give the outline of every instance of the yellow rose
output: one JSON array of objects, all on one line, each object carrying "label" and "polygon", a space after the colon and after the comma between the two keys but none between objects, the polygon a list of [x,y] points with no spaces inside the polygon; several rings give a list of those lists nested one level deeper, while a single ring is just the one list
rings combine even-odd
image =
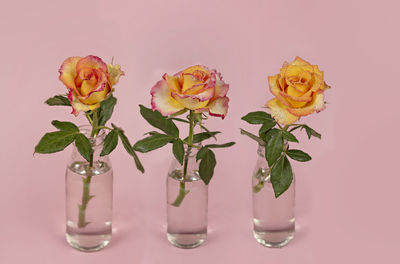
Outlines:
[{"label": "yellow rose", "polygon": [[312,65],[299,57],[296,57],[294,61],[290,63],[285,62],[279,73],[273,76],[268,77],[269,86],[271,93],[276,97],[267,102],[266,106],[269,108],[272,116],[278,123],[285,125],[291,124],[300,119],[300,117],[312,114],[314,111],[319,112],[325,108],[324,91],[330,87],[324,82],[323,72],[319,70],[318,65]]},{"label": "yellow rose", "polygon": [[85,111],[93,110],[99,107],[101,102],[106,99],[113,89],[113,85],[117,83],[120,76],[124,74],[119,65],[105,64],[101,58],[91,55],[83,58],[79,57],[71,57],[66,59],[61,66],[59,72],[60,74],[59,79],[62,81],[69,91],[68,97],[73,108],[72,112],[76,117],[80,111]]},{"label": "yellow rose", "polygon": [[194,110],[197,112],[209,112],[210,115],[224,118],[227,114],[229,98],[226,96],[230,86],[224,82],[220,73],[213,70],[209,70],[206,66],[196,65],[188,68],[174,75],[170,76],[166,74],[163,77],[151,90],[152,99],[151,101],[153,110],[157,110],[164,115],[170,115],[184,109]]}]

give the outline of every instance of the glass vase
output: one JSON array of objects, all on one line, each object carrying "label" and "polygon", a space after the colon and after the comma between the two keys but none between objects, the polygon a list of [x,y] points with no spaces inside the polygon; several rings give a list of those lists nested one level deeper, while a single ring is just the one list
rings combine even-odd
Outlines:
[{"label": "glass vase", "polygon": [[187,167],[185,176],[185,165],[181,165],[176,159],[173,160],[167,177],[167,237],[170,243],[175,246],[181,248],[194,248],[200,246],[206,240],[207,234],[208,193],[208,188],[201,179],[198,171],[199,165],[195,156],[198,150],[190,148],[186,150],[185,159],[187,159]]},{"label": "glass vase", "polygon": [[262,245],[268,247],[277,248],[285,246],[293,239],[295,231],[295,216],[294,212],[295,200],[295,177],[293,173],[293,180],[289,188],[281,195],[277,198],[275,198],[273,187],[270,180],[270,171],[265,156],[265,146],[259,146],[257,152],[258,154],[258,158],[252,179],[253,193],[253,222],[254,226],[253,231],[254,238]]},{"label": "glass vase", "polygon": [[[66,238],[69,244],[74,248],[83,251],[97,251],[108,245],[111,239],[112,233],[112,205],[113,183],[113,172],[109,156],[99,157],[104,144],[105,133],[101,132],[96,137],[90,139],[92,145],[93,153],[93,165],[91,166],[80,154],[75,145],[69,162],[66,169]],[[84,126],[79,129],[89,138],[91,130],[91,126]]]}]

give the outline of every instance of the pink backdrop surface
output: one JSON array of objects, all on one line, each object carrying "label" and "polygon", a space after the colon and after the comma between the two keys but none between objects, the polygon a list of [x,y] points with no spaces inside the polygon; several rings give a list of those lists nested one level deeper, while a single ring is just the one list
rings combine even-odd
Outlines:
[{"label": "pink backdrop surface", "polygon": [[[398,1],[365,1],[361,0],[329,1],[303,0],[279,1],[265,0],[225,1],[152,0],[142,1],[37,1],[3,1],[0,10],[1,131],[0,226],[0,263],[76,263],[264,263],[400,263],[399,162],[399,72],[400,22]],[[211,128],[224,131],[220,141],[234,140],[238,143],[230,150],[217,150],[216,174],[209,187],[209,238],[203,246],[192,250],[182,250],[171,246],[165,238],[166,208],[166,173],[172,156],[169,147],[140,156],[146,169],[145,175],[141,175],[121,146],[111,155],[115,175],[113,239],[109,247],[98,253],[81,253],[69,247],[64,238],[64,171],[71,149],[52,155],[32,155],[34,147],[44,133],[53,130],[50,123],[54,119],[74,121],[82,124],[86,122],[82,116],[75,118],[67,108],[46,106],[43,101],[53,95],[65,92],[65,88],[58,80],[58,67],[65,58],[74,55],[83,56],[94,53],[109,62],[113,57],[126,73],[116,88],[115,96],[119,99],[112,121],[124,128],[132,141],[139,139],[150,128],[139,114],[138,104],[150,105],[150,88],[165,72],[174,73],[188,65],[203,64],[219,70],[230,85],[230,109],[226,119],[211,118],[207,124]],[[324,139],[308,141],[302,134],[300,147],[312,155],[312,162],[294,164],[297,180],[296,237],[286,248],[270,249],[261,246],[252,238],[251,175],[256,159],[256,144],[239,134],[240,127],[256,131],[239,119],[247,112],[259,110],[271,96],[267,88],[267,76],[277,73],[284,60],[293,60],[296,55],[319,65],[332,89],[327,92],[328,107],[324,112],[301,119],[321,133]]]}]

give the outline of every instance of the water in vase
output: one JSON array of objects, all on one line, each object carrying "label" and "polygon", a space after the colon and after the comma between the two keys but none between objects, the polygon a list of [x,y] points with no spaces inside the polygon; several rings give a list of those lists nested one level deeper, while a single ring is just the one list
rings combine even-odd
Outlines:
[{"label": "water in vase", "polygon": [[[167,230],[167,239],[174,245],[181,248],[193,248],[202,244],[205,240],[207,236],[207,222],[208,200],[208,188],[200,178],[198,171],[194,170],[183,179],[183,171],[178,169],[169,173],[167,179],[167,221],[168,225]],[[179,191],[181,187],[181,183],[184,183],[186,191],[189,191],[179,206],[172,205],[176,200]]]},{"label": "water in vase", "polygon": [[253,188],[253,218],[254,228],[253,233],[256,240],[261,244],[268,247],[281,247],[289,243],[293,239],[295,231],[295,216],[294,212],[295,192],[295,184],[294,179],[289,189],[277,198],[275,198],[274,191],[270,180],[270,176],[266,169],[261,168],[261,172],[264,170],[264,174],[257,170],[253,177],[253,186],[260,186],[262,187],[257,189]]},{"label": "water in vase", "polygon": [[[87,162],[74,162],[67,168],[66,177],[66,215],[67,219],[66,232],[66,237],[69,244],[73,247],[82,251],[96,251],[108,245],[111,239],[112,231],[112,201],[113,173],[111,167],[105,162],[98,160],[90,170]],[[84,181],[88,179],[90,176],[90,183],[87,190],[89,197],[84,216],[80,214],[79,206],[83,204]]]}]

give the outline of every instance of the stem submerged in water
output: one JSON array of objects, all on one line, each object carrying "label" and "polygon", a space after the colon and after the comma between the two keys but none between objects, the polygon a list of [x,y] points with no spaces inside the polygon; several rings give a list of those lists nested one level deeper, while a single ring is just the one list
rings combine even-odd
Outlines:
[{"label": "stem submerged in water", "polygon": [[193,144],[194,130],[194,111],[190,109],[189,120],[189,127],[188,146],[187,150],[185,154],[184,163],[184,167],[183,178],[181,182],[180,181],[180,186],[178,195],[176,199],[171,205],[177,207],[179,207],[185,197],[190,191],[191,190],[186,190],[185,182],[187,174],[187,170],[189,158],[192,149],[191,145]]},{"label": "stem submerged in water", "polygon": [[[87,174],[85,178],[82,178],[83,186],[83,188],[81,204],[78,204],[78,228],[83,228],[87,226],[90,222],[86,222],[86,209],[89,202],[94,196],[95,195],[90,195],[90,185],[92,177],[92,171],[94,159],[94,151],[92,148],[92,150],[89,161],[89,166],[87,170]],[[92,124],[91,139],[95,141],[94,137],[97,135],[98,131],[98,118],[97,111],[96,109],[93,113],[93,118],[91,124]]]}]

